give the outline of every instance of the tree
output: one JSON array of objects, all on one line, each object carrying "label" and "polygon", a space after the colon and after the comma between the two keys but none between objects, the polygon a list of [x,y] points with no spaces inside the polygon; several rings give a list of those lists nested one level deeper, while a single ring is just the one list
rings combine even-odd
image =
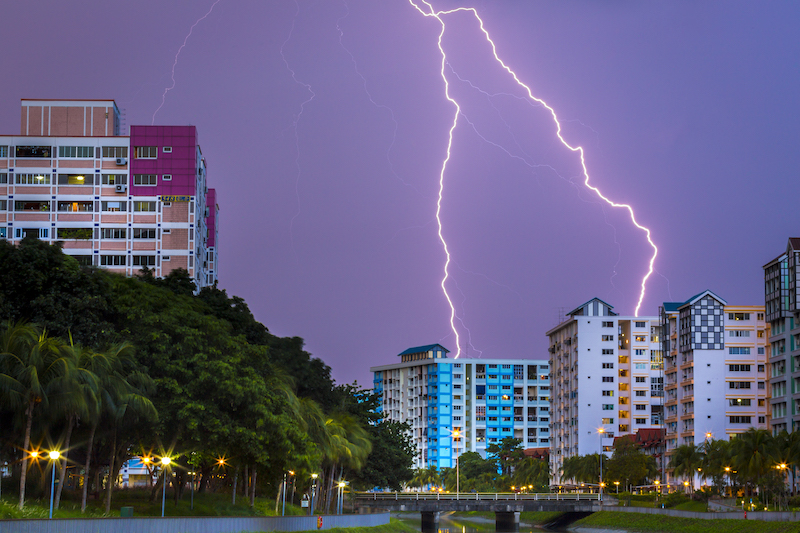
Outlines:
[{"label": "tree", "polygon": [[533,486],[535,491],[547,491],[549,487],[550,474],[549,469],[549,461],[532,457],[527,457],[517,463],[511,480],[515,486]]},{"label": "tree", "polygon": [[775,443],[771,433],[767,430],[751,427],[745,432],[736,436],[731,443],[731,448],[734,465],[739,475],[751,486],[758,486],[762,480],[769,473],[776,463],[776,455]]},{"label": "tree", "polygon": [[655,458],[642,452],[631,435],[616,440],[612,456],[605,464],[604,480],[624,481],[626,486],[643,484],[647,479],[658,475],[657,467]]},{"label": "tree", "polygon": [[685,477],[688,482],[692,483],[694,476],[698,471],[702,472],[703,455],[698,447],[692,444],[684,444],[675,448],[671,457],[669,465],[676,477]]},{"label": "tree", "polygon": [[731,447],[729,441],[718,439],[708,439],[701,445],[702,461],[702,471],[705,477],[710,478],[717,490],[721,495],[724,491],[725,481],[725,477],[728,472],[725,467],[730,468],[731,464]]},{"label": "tree", "polygon": [[564,459],[561,469],[563,479],[571,479],[578,482],[598,483],[600,474],[600,463],[601,459],[600,454],[590,454],[582,456],[578,455]]},{"label": "tree", "polygon": [[22,447],[22,458],[18,507],[22,510],[24,503],[32,424],[38,406],[45,408],[64,388],[64,382],[70,378],[74,367],[73,362],[62,354],[59,341],[48,335],[46,331],[39,331],[29,325],[7,322],[0,337],[0,347],[1,389],[5,400],[11,405],[16,405],[24,409],[25,426]]},{"label": "tree", "polygon": [[520,460],[524,458],[524,453],[521,447],[522,440],[511,437],[505,437],[498,443],[489,444],[486,449],[487,457],[491,457],[495,459],[503,475],[510,475],[514,465]]},{"label": "tree", "polygon": [[416,453],[416,448],[409,434],[410,430],[408,423],[401,423],[394,421],[384,421],[378,424],[368,426],[367,430],[372,444],[372,450],[367,458],[364,468],[354,476],[353,480],[356,485],[362,488],[387,487],[396,491],[401,490],[403,484],[411,480],[414,474],[411,467]]}]

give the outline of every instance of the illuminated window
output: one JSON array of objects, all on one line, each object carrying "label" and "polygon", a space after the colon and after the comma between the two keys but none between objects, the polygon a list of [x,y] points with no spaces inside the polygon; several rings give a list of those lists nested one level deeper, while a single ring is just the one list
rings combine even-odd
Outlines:
[{"label": "illuminated window", "polygon": [[158,148],[155,146],[135,146],[134,149],[134,158],[142,158],[153,159],[157,158]]}]

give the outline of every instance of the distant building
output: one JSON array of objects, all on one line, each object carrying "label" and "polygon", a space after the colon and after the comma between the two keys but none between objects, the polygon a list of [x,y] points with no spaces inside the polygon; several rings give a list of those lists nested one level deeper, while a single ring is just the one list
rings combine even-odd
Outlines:
[{"label": "distant building", "polygon": [[771,428],[774,434],[784,431],[793,432],[800,426],[800,367],[800,287],[798,283],[800,271],[800,238],[790,238],[785,251],[764,266],[765,290],[765,311],[770,333],[768,341],[770,373],[769,385],[770,391]]},{"label": "distant building", "polygon": [[29,235],[47,242],[63,242],[63,251],[83,263],[131,276],[146,266],[161,277],[178,268],[186,269],[199,287],[211,285],[218,279],[218,206],[214,189],[207,189],[206,161],[200,149],[195,126],[132,126],[130,136],[120,136],[120,112],[114,100],[22,100],[21,134],[0,136],[0,238],[16,242]]},{"label": "distant building", "polygon": [[[668,457],[678,445],[689,444],[699,446],[708,439],[729,439],[751,427],[768,428],[766,353],[768,329],[763,306],[732,306],[711,291],[705,291],[683,302],[666,302],[661,309],[661,319],[665,360],[666,418],[666,444]],[[668,471],[668,482],[673,477]]]},{"label": "distant building", "polygon": [[381,396],[381,407],[384,419],[410,423],[412,437],[418,451],[414,466],[418,468],[437,467],[455,467],[455,457],[469,451],[479,453],[486,458],[486,446],[508,437],[521,439],[523,449],[549,446],[549,368],[547,360],[527,359],[447,359],[448,350],[439,344],[408,348],[399,354],[400,363],[369,368],[374,375],[373,390]]},{"label": "distant building", "polygon": [[564,460],[572,456],[603,453],[610,457],[615,438],[638,433],[642,429],[662,428],[663,400],[663,363],[660,339],[661,328],[658,317],[623,317],[612,311],[614,307],[596,297],[567,313],[568,319],[548,331],[551,375],[551,418],[550,467],[553,484],[563,483],[560,472]]}]

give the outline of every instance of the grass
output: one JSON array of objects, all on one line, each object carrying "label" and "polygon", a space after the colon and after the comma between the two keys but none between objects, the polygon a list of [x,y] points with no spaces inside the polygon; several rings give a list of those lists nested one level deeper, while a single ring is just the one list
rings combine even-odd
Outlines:
[{"label": "grass", "polygon": [[[194,494],[194,509],[191,509],[190,494],[185,492],[183,498],[176,505],[168,489],[165,505],[165,516],[275,516],[275,500],[271,498],[256,498],[254,507],[250,507],[246,497],[238,495],[236,505],[231,504],[231,494],[216,493]],[[82,514],[80,510],[80,494],[65,493],[59,509],[54,511],[54,518],[88,518],[119,517],[121,507],[134,507],[134,516],[161,516],[161,492],[151,503],[149,490],[121,490],[115,492],[112,500],[111,513],[105,514],[103,500],[91,499],[87,502],[86,512]],[[14,494],[0,501],[0,519],[49,518],[49,499],[26,499],[24,508],[20,511],[17,507],[17,498]],[[286,503],[286,515],[305,515],[306,511],[297,506]]]},{"label": "grass", "polygon": [[728,533],[800,533],[800,522],[770,522],[750,520],[711,520],[671,517],[670,516],[612,512],[597,512],[572,524],[573,527],[579,527],[613,529],[623,530],[627,532],[650,533],[658,533],[666,531],[673,533],[717,533],[722,530]]}]

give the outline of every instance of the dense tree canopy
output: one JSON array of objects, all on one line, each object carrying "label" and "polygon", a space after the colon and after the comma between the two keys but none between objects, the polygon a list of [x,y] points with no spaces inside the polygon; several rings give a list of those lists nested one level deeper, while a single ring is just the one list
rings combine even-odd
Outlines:
[{"label": "dense tree canopy", "polygon": [[[56,246],[27,238],[17,247],[0,240],[0,267],[15,274],[0,284],[0,331],[5,343],[0,354],[0,458],[16,466],[14,474],[21,482],[20,499],[23,503],[30,450],[69,445],[69,460],[83,470],[84,497],[106,477],[114,479],[123,462],[134,455],[173,456],[178,498],[190,460],[202,477],[201,488],[208,487],[207,477],[222,468],[235,488],[242,472],[242,487],[252,500],[256,486],[273,492],[288,469],[322,475],[320,504],[329,505],[333,479],[344,476],[364,486],[399,486],[410,479],[413,451],[403,426],[378,422],[376,397],[354,385],[335,385],[328,366],[304,350],[301,337],[279,338],[255,320],[244,300],[212,286],[195,293],[193,281],[185,271],[175,271],[160,280],[146,270],[133,279],[80,265]],[[23,383],[26,365],[45,365],[41,372],[47,379],[37,384]],[[106,483],[108,506],[112,486]]]}]

